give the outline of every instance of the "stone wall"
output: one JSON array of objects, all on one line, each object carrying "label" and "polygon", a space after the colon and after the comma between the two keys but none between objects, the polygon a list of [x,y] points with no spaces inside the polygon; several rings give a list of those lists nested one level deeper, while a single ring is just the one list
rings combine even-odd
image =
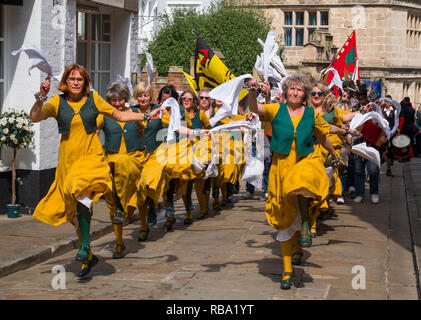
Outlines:
[{"label": "stone wall", "polygon": [[[317,2],[304,0],[300,1],[290,0],[283,1],[271,0],[263,0],[258,3],[269,17],[273,18],[273,29],[277,31],[279,41],[283,44],[284,32],[284,11],[317,10],[329,11],[329,21],[328,30],[333,36],[333,42],[336,47],[340,48],[354,29],[356,31],[357,45],[361,77],[365,79],[378,80],[383,80],[384,86],[384,94],[389,93],[398,100],[407,95],[417,102],[421,102],[421,1],[348,1],[322,0]],[[300,46],[290,46],[285,48],[286,67],[289,72],[296,72],[303,69],[303,60],[310,58],[305,56],[304,47]]]}]

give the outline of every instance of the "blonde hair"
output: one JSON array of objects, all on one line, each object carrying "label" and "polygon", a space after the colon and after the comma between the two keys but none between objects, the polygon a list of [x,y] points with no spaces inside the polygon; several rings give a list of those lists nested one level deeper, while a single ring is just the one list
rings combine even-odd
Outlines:
[{"label": "blonde hair", "polygon": [[[330,112],[338,102],[336,97],[331,91],[325,83],[318,81],[312,86],[312,88],[316,87],[320,89],[324,94],[324,99],[322,104],[322,108],[326,109],[327,112]],[[311,102],[312,108],[313,106]]]},{"label": "blonde hair", "polygon": [[149,103],[152,103],[154,96],[153,92],[152,87],[148,86],[145,82],[141,81],[134,87],[133,92],[133,96],[132,101],[137,104],[138,104],[138,97],[143,94],[148,92],[150,99]]}]

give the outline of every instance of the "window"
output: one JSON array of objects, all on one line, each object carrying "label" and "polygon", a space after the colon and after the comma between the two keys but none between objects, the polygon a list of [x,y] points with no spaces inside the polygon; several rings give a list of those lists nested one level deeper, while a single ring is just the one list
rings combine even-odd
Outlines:
[{"label": "window", "polygon": [[327,26],[328,24],[329,19],[329,15],[328,12],[323,11],[325,12],[320,12],[321,17],[320,21],[320,25]]},{"label": "window", "polygon": [[285,23],[283,24],[288,25],[292,25],[292,12],[285,12],[284,15],[285,19]]},{"label": "window", "polygon": [[93,13],[89,13],[78,11],[77,14],[77,55],[76,59],[77,63],[85,66],[90,74],[92,86],[100,95],[105,96],[106,87],[110,81],[111,65],[111,16],[107,14]]},{"label": "window", "polygon": [[179,1],[178,1],[176,2],[166,2],[166,10],[169,16],[172,17],[173,13],[176,11],[187,11],[194,10],[199,12],[203,10],[202,3],[200,2]]},{"label": "window", "polygon": [[292,29],[290,28],[285,28],[284,31],[284,38],[285,46],[291,46],[292,44]]},{"label": "window", "polygon": [[407,28],[407,48],[418,49],[420,49],[421,31],[420,24],[421,16],[412,13],[408,13]]},{"label": "window", "polygon": [[295,45],[298,46],[303,46],[304,42],[304,29],[298,29],[297,27],[296,32]]},{"label": "window", "polygon": [[329,20],[329,11],[314,11],[284,11],[284,22],[283,26],[284,34],[284,46],[302,46],[307,43],[310,39],[311,34],[317,29],[328,30]]},{"label": "window", "polygon": [[294,24],[299,25],[304,25],[304,12],[296,12],[295,17],[296,15],[296,23]]},{"label": "window", "polygon": [[316,26],[317,24],[317,12],[309,12],[309,22],[308,24],[312,26]]}]

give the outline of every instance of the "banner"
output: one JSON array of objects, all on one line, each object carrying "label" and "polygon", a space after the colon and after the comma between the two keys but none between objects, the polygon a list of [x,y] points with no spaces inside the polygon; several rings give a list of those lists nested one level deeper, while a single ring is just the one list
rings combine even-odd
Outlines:
[{"label": "banner", "polygon": [[[332,62],[328,68],[332,68],[337,71],[341,80],[343,81],[345,74],[349,74],[353,79],[360,79],[359,72],[358,63],[358,59],[356,43],[356,39],[355,30],[353,30],[351,37],[349,37],[343,46],[338,52],[334,58]],[[333,72],[330,72],[328,79],[328,83],[329,85],[335,76]]]},{"label": "banner", "polygon": [[[226,66],[206,43],[197,35],[195,58],[195,72],[194,79],[197,91],[205,89],[210,90],[225,82],[234,78],[236,78]],[[240,91],[239,100],[239,105],[244,109],[248,104],[248,91],[244,89]]]}]

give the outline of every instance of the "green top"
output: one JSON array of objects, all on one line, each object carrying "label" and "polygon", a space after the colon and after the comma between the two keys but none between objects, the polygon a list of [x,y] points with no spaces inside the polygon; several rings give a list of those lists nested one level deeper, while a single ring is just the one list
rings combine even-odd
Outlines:
[{"label": "green top", "polygon": [[[146,147],[146,152],[149,153],[153,153],[159,146],[163,141],[163,140],[164,139],[160,138],[159,131],[164,127],[161,119],[156,119],[152,120],[146,124],[146,128],[144,130],[144,144]],[[156,104],[152,104],[151,111],[157,108],[160,108],[160,105]]]},{"label": "green top", "polygon": [[[116,121],[108,116],[104,116],[104,125],[103,129],[105,136],[105,140],[104,149],[107,151],[118,153],[120,149],[122,137],[123,135],[125,143],[127,152],[131,152],[139,149],[144,146],[144,144],[139,133],[138,122],[126,122],[122,128],[120,124]],[[139,113],[138,109],[135,107],[131,107],[133,112]]]},{"label": "green top", "polygon": [[295,131],[286,104],[281,103],[278,111],[272,122],[272,138],[270,146],[270,150],[281,154],[289,154],[295,134],[296,142],[297,155],[302,156],[308,155],[314,151],[312,138],[315,125],[315,114],[314,109],[307,106],[305,106],[305,111]]},{"label": "green top", "polygon": [[197,110],[194,118],[191,119],[192,123],[192,129],[203,129],[204,126],[200,118],[200,110]]},{"label": "green top", "polygon": [[[99,112],[94,102],[92,92],[87,94],[87,99],[84,105],[80,108],[79,113],[86,131],[88,134],[93,132],[97,130],[97,126],[96,119],[99,113]],[[75,113],[72,107],[67,102],[65,94],[61,94],[59,97],[60,100],[56,119],[57,119],[59,133],[63,135],[68,135],[70,130],[70,125]]]}]

